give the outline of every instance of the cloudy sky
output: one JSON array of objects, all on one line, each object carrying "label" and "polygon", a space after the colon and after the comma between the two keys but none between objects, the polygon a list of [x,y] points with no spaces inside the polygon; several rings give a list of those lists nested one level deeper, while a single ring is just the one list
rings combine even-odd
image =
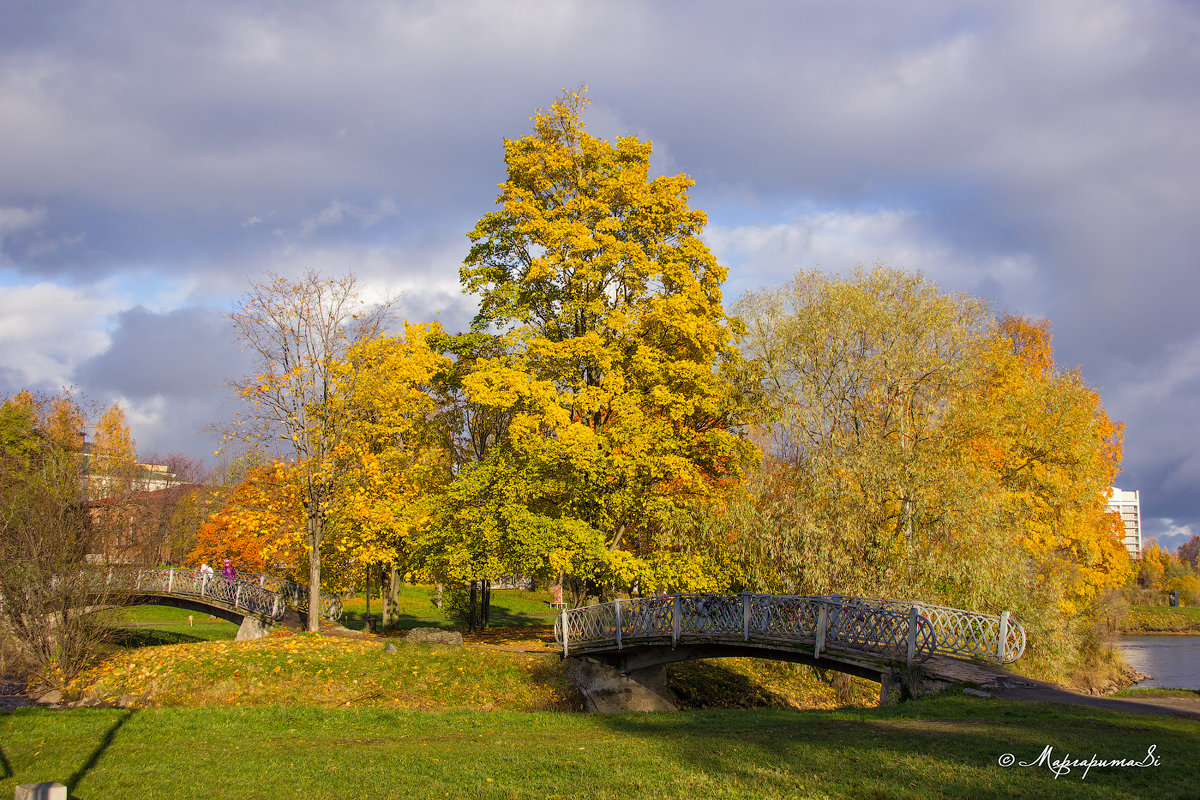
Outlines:
[{"label": "cloudy sky", "polygon": [[986,296],[1001,310],[1050,318],[1060,365],[1079,368],[1127,430],[1122,488],[1140,489],[1147,533],[1174,547],[1200,528],[1200,313],[1200,223],[1200,6],[1181,0],[1005,0],[1001,2],[731,2],[623,0],[457,0],[453,2],[125,1],[58,3],[0,0],[0,394],[72,386],[98,404],[123,403],[142,455],[179,451],[211,461],[216,441],[202,428],[227,416],[225,380],[247,371],[222,315],[263,271],[354,273],[376,293],[400,292],[403,315],[461,327],[474,310],[458,293],[457,272],[474,221],[492,208],[503,172],[502,138],[525,135],[531,113],[580,83],[590,87],[589,130],[605,137],[633,134],[655,142],[655,170],[694,177],[693,205],[710,213],[706,239],[730,272],[726,297],[781,281],[802,267],[838,271],[876,262],[923,272],[944,288]]}]

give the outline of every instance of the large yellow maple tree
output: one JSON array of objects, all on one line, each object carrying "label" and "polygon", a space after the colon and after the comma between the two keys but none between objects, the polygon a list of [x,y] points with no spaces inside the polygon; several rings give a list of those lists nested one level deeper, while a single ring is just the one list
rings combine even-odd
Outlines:
[{"label": "large yellow maple tree", "polygon": [[[535,114],[533,135],[505,141],[506,181],[500,186],[499,209],[483,217],[469,236],[473,244],[459,275],[465,290],[478,294],[480,307],[473,330],[497,335],[491,354],[475,359],[461,383],[470,402],[506,412],[509,420],[497,447],[471,469],[491,471],[491,478],[476,478],[480,493],[514,481],[527,489],[490,515],[507,540],[556,538],[560,555],[531,565],[537,572],[560,571],[607,585],[682,586],[686,575],[704,574],[686,565],[691,555],[682,550],[662,559],[661,532],[681,507],[711,498],[721,482],[737,478],[757,453],[739,433],[743,409],[721,369],[741,359],[733,343],[737,323],[723,309],[721,287],[727,273],[700,238],[707,217],[687,204],[691,179],[684,175],[649,177],[650,143],[626,136],[613,143],[589,135],[582,119],[587,100],[583,92],[566,92],[551,108]],[[460,501],[478,510],[486,505],[473,495]]]},{"label": "large yellow maple tree", "polygon": [[347,367],[358,375],[345,402],[351,423],[336,455],[345,478],[330,502],[335,523],[331,543],[341,563],[359,565],[370,583],[372,570],[379,568],[386,588],[383,621],[388,625],[400,580],[411,567],[411,539],[416,529],[425,524],[436,496],[452,476],[444,426],[438,424],[440,406],[433,387],[435,376],[449,366],[449,360],[430,346],[430,337],[442,333],[438,323],[406,324],[403,334],[376,338],[358,344],[347,353]]},{"label": "large yellow maple tree", "polygon": [[995,490],[986,496],[997,504],[1002,523],[1010,528],[1017,543],[1034,559],[1040,583],[1056,585],[1062,612],[1074,615],[1098,597],[1130,580],[1132,566],[1122,542],[1123,529],[1119,517],[1107,509],[1107,500],[1121,462],[1123,426],[1108,419],[1097,393],[1084,382],[1078,370],[1060,371],[1055,366],[1049,322],[1005,315],[998,324],[987,351],[983,390],[976,403],[967,405],[980,432],[969,451],[994,477]]}]

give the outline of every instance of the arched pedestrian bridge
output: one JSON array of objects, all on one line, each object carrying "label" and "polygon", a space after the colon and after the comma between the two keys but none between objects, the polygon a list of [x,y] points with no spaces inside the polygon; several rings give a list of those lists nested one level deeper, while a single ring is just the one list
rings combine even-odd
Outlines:
[{"label": "arched pedestrian bridge", "polygon": [[[122,566],[96,571],[92,579],[98,584],[103,584],[107,592],[118,594],[136,604],[168,605],[210,614],[240,624],[244,632],[254,626],[246,621],[253,620],[260,628],[283,620],[290,610],[303,619],[308,613],[308,586],[264,575],[240,574],[233,580],[214,574],[203,575],[198,569],[172,568],[145,568]],[[341,619],[342,603],[336,595],[322,591],[320,616],[333,620]]]},{"label": "arched pedestrian bridge", "polygon": [[617,600],[607,603],[562,611],[555,623],[555,634],[564,658],[586,658],[605,663],[639,684],[650,671],[679,660],[742,656],[791,661],[845,672],[880,682],[882,698],[915,693],[912,687],[901,686],[901,675],[921,663],[922,680],[953,682],[959,679],[955,670],[944,668],[945,656],[1004,665],[1018,660],[1025,650],[1025,630],[1007,614],[993,615],[919,603],[840,596],[791,596],[743,593],[737,594],[681,594]]}]

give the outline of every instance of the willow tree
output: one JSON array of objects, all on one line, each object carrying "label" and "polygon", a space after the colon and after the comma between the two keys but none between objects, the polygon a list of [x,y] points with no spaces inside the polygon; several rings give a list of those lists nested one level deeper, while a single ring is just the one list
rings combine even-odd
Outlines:
[{"label": "willow tree", "polygon": [[503,528],[515,520],[533,536],[547,530],[568,531],[575,542],[570,570],[578,577],[626,586],[635,581],[678,585],[688,573],[685,553],[660,558],[658,534],[677,509],[710,496],[721,482],[738,476],[754,449],[738,435],[740,407],[720,367],[739,358],[733,342],[737,324],[723,310],[721,288],[726,272],[700,238],[707,216],[688,205],[689,176],[649,176],[650,143],[626,136],[613,144],[587,134],[582,117],[588,100],[575,91],[535,115],[532,135],[504,142],[507,171],[495,211],[484,216],[469,235],[473,245],[459,274],[464,288],[480,297],[474,331],[498,336],[497,355],[477,360],[462,382],[470,401],[512,414],[494,464],[496,476],[514,469],[537,480],[525,480],[534,495],[513,500],[536,514],[494,513]]},{"label": "willow tree", "polygon": [[771,460],[767,473],[757,477],[763,528],[742,544],[756,552],[749,573],[766,564],[787,589],[974,599],[990,571],[980,567],[1004,564],[989,520],[981,519],[973,497],[977,468],[958,456],[975,431],[957,411],[958,400],[975,392],[991,320],[982,302],[968,296],[946,294],[917,275],[880,267],[841,278],[814,272],[801,273],[788,284],[748,295],[738,307],[749,329],[743,345],[758,369],[758,388],[773,421],[763,429]]},{"label": "willow tree", "polygon": [[993,317],[982,300],[943,292],[920,276],[880,267],[844,277],[803,272],[785,286],[750,294],[739,307],[748,328],[743,344],[755,367],[756,387],[771,416],[762,433],[768,463],[712,523],[711,541],[726,544],[749,584],[766,589],[822,593],[835,592],[903,597],[989,611],[1012,610],[1031,631],[1031,653],[1047,674],[1063,676],[1069,662],[1086,653],[1087,629],[1099,616],[1099,601],[1130,576],[1118,519],[1106,511],[1105,502],[1121,459],[1121,427],[1108,419],[1098,397],[1077,372],[1055,368],[1047,323]]},{"label": "willow tree", "polygon": [[352,275],[330,280],[310,271],[297,281],[271,274],[264,282],[255,283],[231,317],[237,337],[255,356],[256,373],[232,384],[247,405],[228,435],[255,445],[279,451],[289,456],[299,484],[307,552],[309,557],[309,604],[307,625],[310,632],[319,629],[322,547],[331,519],[332,504],[338,491],[350,481],[344,456],[355,424],[350,404],[361,376],[361,369],[347,357],[350,349],[378,336],[390,312],[390,302],[368,307],[359,299],[356,279]]}]

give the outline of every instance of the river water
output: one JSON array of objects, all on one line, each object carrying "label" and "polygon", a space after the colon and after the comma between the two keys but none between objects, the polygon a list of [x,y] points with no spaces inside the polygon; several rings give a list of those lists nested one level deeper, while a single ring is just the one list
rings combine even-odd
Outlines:
[{"label": "river water", "polygon": [[1200,636],[1184,636],[1163,635],[1159,636],[1123,636],[1118,645],[1129,665],[1140,672],[1154,676],[1153,678],[1136,684],[1135,688],[1167,688],[1200,689]]}]

